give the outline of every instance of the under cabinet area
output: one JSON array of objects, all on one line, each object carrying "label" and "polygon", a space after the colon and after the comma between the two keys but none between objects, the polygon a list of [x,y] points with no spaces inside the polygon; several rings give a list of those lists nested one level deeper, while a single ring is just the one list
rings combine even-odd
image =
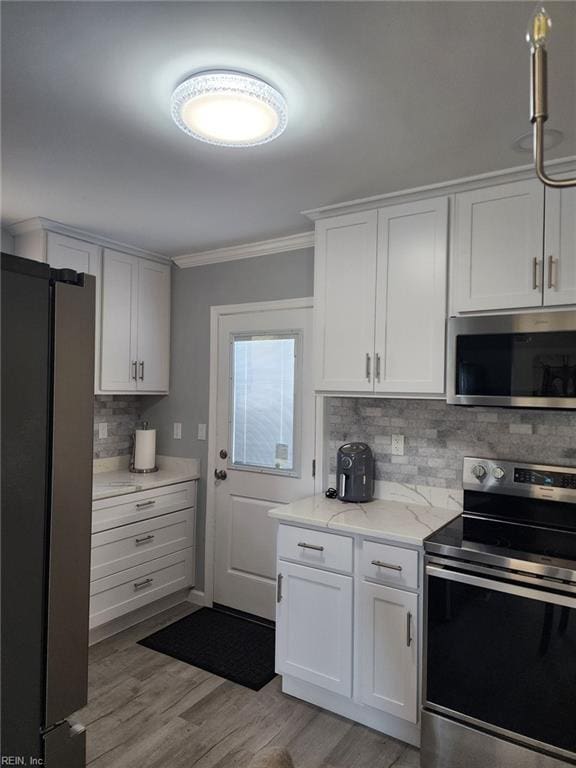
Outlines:
[{"label": "under cabinet area", "polygon": [[156,601],[193,586],[195,561],[195,539],[196,481],[191,481],[93,501],[90,606],[90,630],[124,617]]},{"label": "under cabinet area", "polygon": [[409,394],[414,393],[441,394],[444,390],[446,295],[448,251],[448,197],[442,197],[319,220],[316,226],[315,283],[316,389],[322,391],[344,391]]},{"label": "under cabinet area", "polygon": [[354,535],[347,536],[315,528],[281,523],[278,530],[276,641],[276,669],[283,677],[283,690],[398,738],[417,744],[419,737],[420,622],[421,602],[420,584],[421,550]]}]

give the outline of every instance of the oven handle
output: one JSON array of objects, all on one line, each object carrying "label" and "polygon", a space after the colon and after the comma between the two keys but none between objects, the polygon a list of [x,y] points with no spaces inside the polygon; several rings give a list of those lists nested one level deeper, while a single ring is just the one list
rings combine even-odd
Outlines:
[{"label": "oven handle", "polygon": [[570,608],[576,608],[576,598],[544,591],[529,588],[505,582],[480,577],[466,573],[447,569],[442,566],[426,565],[426,574],[433,577],[488,589],[516,596]]}]

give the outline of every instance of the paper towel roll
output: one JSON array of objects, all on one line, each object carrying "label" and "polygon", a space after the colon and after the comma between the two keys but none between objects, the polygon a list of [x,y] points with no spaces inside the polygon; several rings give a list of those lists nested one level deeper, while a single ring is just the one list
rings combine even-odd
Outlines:
[{"label": "paper towel roll", "polygon": [[156,439],[156,429],[149,429],[147,430],[135,430],[135,437],[134,469],[139,470],[154,469],[155,465]]}]

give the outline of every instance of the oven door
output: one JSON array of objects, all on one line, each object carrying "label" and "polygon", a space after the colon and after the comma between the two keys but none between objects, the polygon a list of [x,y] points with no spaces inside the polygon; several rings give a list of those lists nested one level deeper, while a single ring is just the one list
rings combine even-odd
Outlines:
[{"label": "oven door", "polygon": [[576,311],[450,319],[448,329],[448,367],[447,402],[452,404],[510,406],[575,409],[576,405]]},{"label": "oven door", "polygon": [[[431,559],[427,562],[425,708],[438,712],[570,760],[576,759],[576,594],[539,589],[462,569],[440,564]],[[471,566],[475,570],[490,574],[491,569]]]}]

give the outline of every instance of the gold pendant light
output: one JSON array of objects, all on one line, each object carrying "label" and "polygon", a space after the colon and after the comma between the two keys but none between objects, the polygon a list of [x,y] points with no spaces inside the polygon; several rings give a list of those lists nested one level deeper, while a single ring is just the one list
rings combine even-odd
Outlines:
[{"label": "gold pendant light", "polygon": [[547,97],[547,54],[546,45],[550,35],[550,30],[552,25],[550,17],[544,7],[537,7],[531,19],[527,35],[527,40],[531,48],[531,121],[533,125],[533,149],[535,168],[537,176],[546,186],[557,188],[576,187],[576,178],[568,179],[554,179],[548,176],[544,168],[544,125],[548,118]]}]

